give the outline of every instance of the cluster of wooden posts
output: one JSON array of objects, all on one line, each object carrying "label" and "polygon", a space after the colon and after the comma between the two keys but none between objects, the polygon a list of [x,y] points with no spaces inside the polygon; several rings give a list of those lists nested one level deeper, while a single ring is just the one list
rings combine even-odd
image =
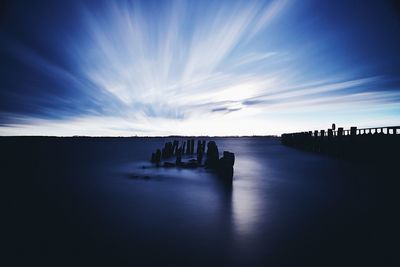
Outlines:
[{"label": "cluster of wooden posts", "polygon": [[350,129],[338,128],[336,131],[334,123],[331,129],[282,134],[281,139],[282,144],[306,150],[334,155],[343,157],[365,159],[367,158],[374,159],[378,156],[385,158],[390,155],[396,154],[400,145],[400,126],[377,127],[369,128],[364,128],[350,127]]},{"label": "cluster of wooden posts", "polygon": [[[189,139],[181,143],[177,140],[165,143],[163,148],[159,149],[152,153],[151,160],[157,167],[167,167],[190,168],[194,168],[203,167],[217,171],[218,174],[223,177],[232,179],[233,175],[233,167],[235,159],[234,153],[225,150],[222,157],[220,159],[219,154],[218,147],[215,141],[208,141],[207,146],[207,152],[206,149],[206,140],[197,140],[197,148],[195,154],[195,139]],[[169,161],[175,156],[175,161],[173,162]],[[205,158],[204,165],[203,162],[204,157]],[[184,159],[188,159],[185,162]]]}]

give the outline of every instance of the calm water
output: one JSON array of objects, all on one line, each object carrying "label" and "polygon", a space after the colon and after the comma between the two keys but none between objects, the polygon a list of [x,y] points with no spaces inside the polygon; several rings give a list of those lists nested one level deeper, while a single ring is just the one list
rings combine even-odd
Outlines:
[{"label": "calm water", "polygon": [[9,233],[8,245],[14,265],[37,264],[46,266],[69,265],[162,266],[167,265],[230,266],[234,265],[253,266],[313,266],[359,265],[382,263],[382,256],[389,262],[389,252],[376,243],[382,241],[379,220],[374,219],[379,205],[376,182],[377,174],[364,166],[351,164],[338,160],[285,147],[277,139],[257,138],[216,138],[220,152],[228,150],[236,153],[233,186],[224,185],[213,173],[202,170],[185,170],[146,168],[151,152],[162,145],[168,139],[136,139],[110,138],[106,139],[15,139],[2,141],[5,180],[10,182],[6,213]]}]

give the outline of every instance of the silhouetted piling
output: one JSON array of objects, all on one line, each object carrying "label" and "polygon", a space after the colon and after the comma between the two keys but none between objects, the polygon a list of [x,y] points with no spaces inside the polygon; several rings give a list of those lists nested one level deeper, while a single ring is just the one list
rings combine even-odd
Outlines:
[{"label": "silhouetted piling", "polygon": [[161,159],[161,153],[160,149],[158,149],[156,150],[155,159],[155,163],[158,164],[160,163]]},{"label": "silhouetted piling", "polygon": [[235,159],[234,153],[232,153],[228,151],[224,151],[223,153],[223,157],[220,158],[218,162],[218,172],[220,176],[226,179],[232,179],[233,175],[233,167]]},{"label": "silhouetted piling", "polygon": [[191,141],[189,138],[187,141],[187,147],[186,154],[189,154],[187,155],[191,154]]},{"label": "silhouetted piling", "polygon": [[167,142],[164,144],[164,148],[162,148],[162,150],[161,154],[162,158],[167,158],[172,157],[174,153],[173,152],[173,146],[172,142]]},{"label": "silhouetted piling", "polygon": [[204,149],[202,145],[202,143],[199,139],[197,146],[197,161],[200,166],[202,163],[203,156],[204,152]]},{"label": "silhouetted piling", "polygon": [[176,165],[179,166],[182,164],[182,148],[177,148],[176,153]]},{"label": "silhouetted piling", "polygon": [[218,148],[215,142],[213,141],[209,141],[207,145],[207,158],[205,163],[206,167],[211,168],[216,168],[218,164],[219,159],[219,155]]},{"label": "silhouetted piling", "polygon": [[338,127],[337,136],[339,137],[343,136],[343,132],[344,130],[341,126],[339,129]]},{"label": "silhouetted piling", "polygon": [[194,154],[194,146],[195,140],[193,139],[189,140],[191,141],[190,144],[191,144],[190,149],[190,154]]},{"label": "silhouetted piling", "polygon": [[351,127],[350,130],[350,135],[352,136],[356,136],[357,132],[357,127]]},{"label": "silhouetted piling", "polygon": [[202,164],[205,152],[205,140],[197,140],[196,160],[192,158],[185,162],[181,160],[185,151],[188,156],[194,154],[195,143],[195,139],[189,139],[180,146],[178,141],[166,142],[161,150],[159,149],[151,155],[151,162],[159,166],[161,165],[161,158],[166,159],[176,155],[175,163],[168,161],[163,162],[162,166],[168,168],[176,167],[183,168],[193,168],[204,167],[216,171],[219,176],[225,179],[225,181],[232,181],[233,173],[233,167],[235,159],[234,154],[224,150],[223,157],[219,158],[219,152],[215,141],[209,141],[207,145],[207,153],[205,165]]},{"label": "silhouetted piling", "polygon": [[333,130],[332,129],[328,129],[328,137],[329,139],[333,138]]},{"label": "silhouetted piling", "polygon": [[198,140],[197,143],[197,147],[196,154],[199,154],[199,152],[201,148],[201,140]]},{"label": "silhouetted piling", "polygon": [[172,153],[174,155],[176,155],[178,147],[179,147],[179,142],[178,140],[174,140],[173,142]]}]

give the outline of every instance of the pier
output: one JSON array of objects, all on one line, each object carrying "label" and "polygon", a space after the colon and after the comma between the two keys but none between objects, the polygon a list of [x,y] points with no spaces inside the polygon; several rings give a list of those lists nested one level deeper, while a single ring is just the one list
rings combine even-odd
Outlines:
[{"label": "pier", "polygon": [[392,126],[364,128],[351,127],[348,130],[341,127],[336,128],[334,123],[331,128],[327,129],[310,131],[281,134],[281,143],[288,146],[300,149],[334,156],[343,158],[366,161],[388,161],[393,162],[399,159],[400,139],[400,126]]}]

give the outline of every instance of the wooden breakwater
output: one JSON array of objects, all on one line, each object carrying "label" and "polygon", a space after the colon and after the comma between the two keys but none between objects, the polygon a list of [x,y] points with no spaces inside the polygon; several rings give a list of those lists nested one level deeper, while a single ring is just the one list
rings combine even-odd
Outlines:
[{"label": "wooden breakwater", "polygon": [[281,143],[285,145],[305,150],[346,158],[358,160],[385,161],[399,161],[400,137],[400,126],[377,127],[367,128],[362,128],[352,127],[349,129],[339,128],[336,130],[333,124],[331,129],[281,134]]},{"label": "wooden breakwater", "polygon": [[[151,162],[157,167],[163,167],[170,168],[174,167],[179,168],[190,168],[190,169],[202,167],[216,171],[218,175],[226,180],[232,181],[233,175],[233,166],[235,161],[235,157],[234,153],[225,150],[222,157],[220,158],[218,147],[215,141],[209,141],[207,144],[207,152],[206,149],[206,140],[197,140],[197,149],[195,154],[195,139],[189,139],[181,143],[177,140],[165,143],[163,148],[156,150],[151,156]],[[205,161],[203,165],[203,159],[205,156]],[[175,161],[171,161],[174,157]]]}]

